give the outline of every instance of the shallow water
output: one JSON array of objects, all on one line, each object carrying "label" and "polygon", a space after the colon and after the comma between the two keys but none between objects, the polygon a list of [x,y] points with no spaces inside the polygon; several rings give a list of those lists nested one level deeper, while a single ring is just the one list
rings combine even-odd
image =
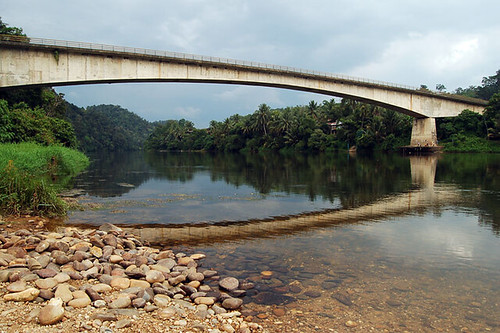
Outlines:
[{"label": "shallow water", "polygon": [[[245,303],[258,321],[276,331],[349,331],[346,322],[351,321],[358,331],[471,331],[500,331],[500,176],[500,157],[493,155],[445,155],[440,157],[408,158],[397,156],[274,156],[186,154],[128,154],[96,159],[89,172],[76,179],[75,187],[87,194],[80,198],[90,209],[72,214],[65,223],[97,225],[106,222],[120,224],[155,245],[174,246],[178,251],[207,253],[203,265],[217,270],[222,274],[254,282],[257,288],[247,292]],[[271,277],[262,275],[263,270],[271,272]]]}]

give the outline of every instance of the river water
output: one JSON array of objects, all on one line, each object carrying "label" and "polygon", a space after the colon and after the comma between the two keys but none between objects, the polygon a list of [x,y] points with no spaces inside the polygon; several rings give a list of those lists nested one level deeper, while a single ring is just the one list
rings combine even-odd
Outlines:
[{"label": "river water", "polygon": [[86,210],[72,212],[64,224],[97,226],[105,222],[117,224],[157,246],[169,246],[177,251],[207,253],[203,266],[218,270],[223,276],[232,276],[255,283],[256,287],[244,296],[246,313],[271,331],[302,332],[356,331],[361,332],[461,332],[500,332],[500,155],[438,155],[423,157],[405,157],[397,155],[291,155],[267,154],[261,155],[182,153],[137,153],[110,153],[94,156],[90,169],[75,180],[74,189],[82,194],[79,199]]}]

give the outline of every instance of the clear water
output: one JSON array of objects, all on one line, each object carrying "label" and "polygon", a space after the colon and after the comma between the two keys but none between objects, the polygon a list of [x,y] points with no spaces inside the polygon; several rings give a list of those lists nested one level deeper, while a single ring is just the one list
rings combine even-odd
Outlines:
[{"label": "clear water", "polygon": [[[245,295],[245,306],[254,312],[255,320],[275,331],[386,331],[390,332],[441,331],[460,332],[500,331],[500,155],[448,155],[419,158],[397,156],[301,155],[287,156],[269,155],[150,154],[135,153],[98,156],[89,170],[75,181],[75,188],[84,191],[80,200],[88,209],[71,213],[65,224],[99,225],[104,222],[117,223],[157,246],[173,246],[177,251],[207,253],[204,265],[227,275],[254,282],[256,287]],[[261,271],[272,271],[271,278],[263,276]],[[348,321],[353,322],[356,328],[346,327]]]}]

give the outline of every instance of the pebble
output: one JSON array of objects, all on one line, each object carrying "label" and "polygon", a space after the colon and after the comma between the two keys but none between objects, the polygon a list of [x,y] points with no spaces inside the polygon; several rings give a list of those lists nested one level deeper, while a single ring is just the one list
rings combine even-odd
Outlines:
[{"label": "pebble", "polygon": [[157,282],[161,283],[161,282],[165,281],[165,277],[162,272],[155,270],[151,270],[146,273],[146,281],[152,284]]},{"label": "pebble", "polygon": [[126,296],[120,296],[114,301],[110,304],[110,308],[115,309],[119,309],[128,308],[132,303],[130,297]]},{"label": "pebble", "polygon": [[169,296],[161,294],[156,294],[158,295],[155,295],[153,300],[155,305],[161,308],[164,307],[168,307],[171,303],[170,304],[171,299]]},{"label": "pebble", "polygon": [[6,301],[17,301],[21,302],[32,301],[36,299],[40,293],[40,290],[39,290],[35,288],[29,288],[25,290],[20,292],[5,294],[2,298]]},{"label": "pebble", "polygon": [[20,280],[15,282],[14,282],[9,285],[8,285],[6,289],[10,292],[20,292],[25,290],[29,288],[28,287],[25,281]]},{"label": "pebble", "polygon": [[[32,323],[37,316],[40,324],[51,325],[76,315],[71,309],[87,307],[101,308],[105,311],[82,320],[78,328],[89,330],[97,328],[103,332],[111,329],[105,321],[118,321],[110,327],[119,329],[132,326],[134,320],[129,318],[118,320],[117,314],[130,317],[139,316],[138,308],[148,312],[154,312],[161,318],[171,318],[174,326],[186,327],[186,311],[193,311],[199,320],[216,320],[218,325],[226,325],[224,332],[235,332],[231,324],[240,313],[227,311],[241,307],[245,290],[253,288],[252,282],[241,283],[234,277],[219,278],[217,271],[198,267],[207,255],[201,253],[189,254],[179,253],[175,255],[171,250],[159,251],[145,246],[133,236],[110,224],[97,231],[82,231],[68,228],[61,232],[20,232],[16,235],[0,235],[0,244],[9,244],[0,254],[0,282],[9,282],[3,290],[7,292],[3,297],[5,301],[32,302],[43,302],[49,300],[48,304],[24,317]],[[209,329],[207,322],[199,324],[203,331]],[[227,317],[216,319],[214,315]]]},{"label": "pebble", "polygon": [[229,310],[233,310],[237,309],[242,305],[243,301],[242,299],[238,298],[226,298],[222,303],[222,307]]},{"label": "pebble", "polygon": [[129,327],[132,325],[132,321],[129,319],[121,319],[115,323],[115,327],[116,329],[120,329],[124,328]]},{"label": "pebble", "polygon": [[60,284],[57,288],[55,292],[55,297],[57,297],[61,299],[64,303],[66,303],[73,299],[73,295],[69,287],[71,287],[67,284]]},{"label": "pebble", "polygon": [[125,289],[129,288],[130,284],[130,279],[121,277],[115,277],[117,276],[113,277],[110,283],[110,286],[115,289]]},{"label": "pebble", "polygon": [[42,325],[51,325],[57,323],[63,319],[65,311],[63,307],[63,301],[59,298],[52,298],[46,306],[41,309],[38,316],[39,323]]},{"label": "pebble", "polygon": [[91,304],[91,301],[89,297],[87,296],[85,297],[83,297],[75,298],[68,302],[67,305],[72,307],[75,308],[83,308]]},{"label": "pebble", "polygon": [[236,278],[232,277],[226,277],[219,281],[219,285],[220,287],[229,291],[231,291],[237,289],[239,285],[239,281]]},{"label": "pebble", "polygon": [[56,279],[52,278],[48,278],[44,279],[38,279],[35,281],[35,285],[40,289],[51,289],[55,287],[58,283]]}]

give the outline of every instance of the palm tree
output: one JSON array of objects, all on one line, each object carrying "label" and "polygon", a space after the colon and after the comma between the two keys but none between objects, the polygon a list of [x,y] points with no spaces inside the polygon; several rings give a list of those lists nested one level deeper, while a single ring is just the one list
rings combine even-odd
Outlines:
[{"label": "palm tree", "polygon": [[267,136],[268,130],[267,131],[270,113],[270,108],[269,106],[265,104],[261,104],[260,106],[259,104],[259,109],[255,112],[257,117],[256,122],[256,128],[257,128],[259,132],[261,128],[264,135],[265,136]]}]

